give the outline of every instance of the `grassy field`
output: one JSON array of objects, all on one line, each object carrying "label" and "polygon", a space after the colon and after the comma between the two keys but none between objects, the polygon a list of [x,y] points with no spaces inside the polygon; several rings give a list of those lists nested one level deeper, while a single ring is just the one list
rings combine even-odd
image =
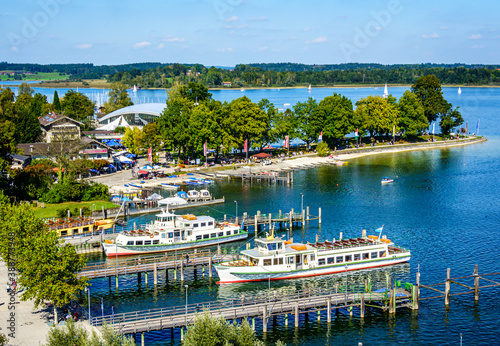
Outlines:
[{"label": "grassy field", "polygon": [[[35,73],[37,74],[25,75],[25,76],[23,80],[27,80],[31,81],[36,80],[65,80],[70,76],[66,75],[61,75],[58,73]],[[0,76],[0,77],[2,81],[7,80],[13,80],[9,78],[11,76],[1,75]]]},{"label": "grassy field", "polygon": [[45,204],[45,208],[35,207],[35,215],[41,218],[57,217],[57,210],[64,208],[73,211],[74,208],[78,208],[86,207],[90,209],[101,210],[103,205],[105,209],[120,207],[119,205],[106,201],[90,201],[86,202],[69,202],[57,204]]},{"label": "grassy field", "polygon": [[51,81],[44,81],[43,83],[33,84],[32,86],[52,88],[77,88],[75,87],[82,88],[109,88],[111,84],[107,82],[106,79],[93,79],[91,80],[82,80],[81,82],[75,81],[60,80],[56,81],[57,80]]}]

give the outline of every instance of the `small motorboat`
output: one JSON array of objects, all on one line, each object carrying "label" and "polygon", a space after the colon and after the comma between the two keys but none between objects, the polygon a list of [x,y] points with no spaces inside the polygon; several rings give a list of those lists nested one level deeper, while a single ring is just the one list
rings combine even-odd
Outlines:
[{"label": "small motorboat", "polygon": [[381,184],[385,184],[392,183],[394,180],[391,178],[387,177],[383,177],[381,181]]}]

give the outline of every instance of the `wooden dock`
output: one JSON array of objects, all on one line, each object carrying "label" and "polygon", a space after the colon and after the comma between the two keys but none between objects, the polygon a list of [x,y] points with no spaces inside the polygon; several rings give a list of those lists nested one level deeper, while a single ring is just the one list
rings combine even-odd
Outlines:
[{"label": "wooden dock", "polygon": [[344,309],[352,315],[355,307],[359,310],[359,316],[363,318],[367,307],[378,308],[395,314],[396,308],[412,307],[411,292],[401,288],[393,289],[382,292],[368,292],[365,287],[359,287],[345,292],[338,292],[322,289],[298,291],[285,296],[272,294],[248,298],[243,297],[237,300],[226,300],[215,302],[189,304],[173,307],[153,309],[110,315],[91,317],[90,322],[92,326],[100,327],[105,323],[109,324],[118,332],[124,334],[141,333],[170,328],[182,328],[194,323],[196,316],[205,312],[210,314],[214,317],[221,317],[227,320],[234,320],[243,318],[252,319],[252,325],[255,329],[255,318],[261,319],[264,333],[267,332],[267,325],[270,318],[280,315],[285,315],[285,324],[288,325],[288,314],[294,315],[294,320],[295,327],[299,327],[299,314],[316,314],[319,321],[322,310],[326,312],[327,322],[331,322],[332,312],[339,313],[339,309]]}]

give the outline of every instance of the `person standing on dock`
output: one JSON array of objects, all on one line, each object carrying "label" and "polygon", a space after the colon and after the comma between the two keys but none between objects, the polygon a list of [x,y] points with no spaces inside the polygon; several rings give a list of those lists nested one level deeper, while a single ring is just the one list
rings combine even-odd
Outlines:
[{"label": "person standing on dock", "polygon": [[186,253],[186,266],[189,262],[189,255],[190,254]]}]

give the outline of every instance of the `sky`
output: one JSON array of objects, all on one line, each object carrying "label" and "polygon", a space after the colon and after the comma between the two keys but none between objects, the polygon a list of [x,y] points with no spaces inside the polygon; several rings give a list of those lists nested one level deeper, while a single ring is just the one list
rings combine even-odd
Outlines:
[{"label": "sky", "polygon": [[233,66],[246,63],[289,62],[312,64],[337,64],[351,62],[379,63],[383,64],[438,63],[500,64],[500,22],[497,17],[500,12],[500,1],[426,0],[342,0],[312,0],[308,1],[288,0],[120,0],[3,0],[0,9],[0,61],[48,64],[53,63],[93,63],[97,65],[112,65],[138,62],[185,63],[198,63],[208,66]]}]

